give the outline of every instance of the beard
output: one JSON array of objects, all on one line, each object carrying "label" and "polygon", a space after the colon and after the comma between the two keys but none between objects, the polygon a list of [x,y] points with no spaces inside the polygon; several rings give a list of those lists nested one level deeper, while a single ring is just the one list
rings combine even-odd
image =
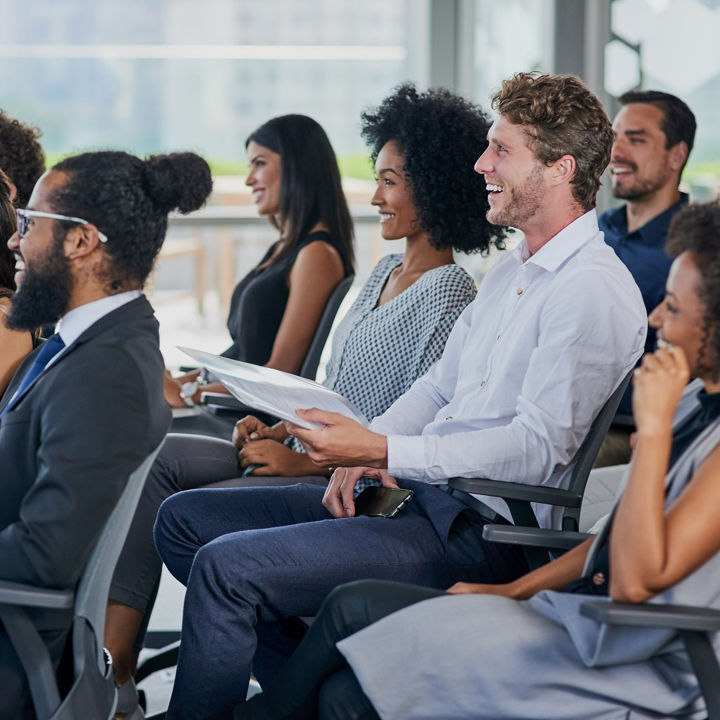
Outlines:
[{"label": "beard", "polygon": [[652,194],[662,187],[663,181],[658,179],[654,180],[647,179],[645,180],[639,180],[627,187],[620,185],[612,185],[612,194],[615,198],[633,201],[640,200]]},{"label": "beard", "polygon": [[51,250],[36,269],[26,266],[23,280],[20,287],[11,299],[12,304],[6,320],[7,327],[12,330],[31,331],[43,326],[55,324],[68,306],[72,290],[73,280],[68,261],[64,254],[62,241],[64,237],[64,233],[55,236]]},{"label": "beard", "polygon": [[543,166],[537,165],[520,185],[510,189],[507,203],[503,207],[496,210],[490,209],[487,214],[487,218],[492,224],[520,228],[534,215],[542,205],[544,190],[542,182]]}]

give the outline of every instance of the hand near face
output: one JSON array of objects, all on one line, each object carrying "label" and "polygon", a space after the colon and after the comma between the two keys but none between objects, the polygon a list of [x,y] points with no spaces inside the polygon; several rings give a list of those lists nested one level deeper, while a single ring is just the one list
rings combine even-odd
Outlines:
[{"label": "hand near face", "polygon": [[297,411],[297,415],[303,419],[324,426],[319,429],[309,430],[288,422],[285,423],[288,432],[298,438],[306,450],[309,457],[316,463],[323,466],[337,466],[350,467],[364,465],[378,468],[387,467],[387,442],[385,436],[375,433],[364,427],[359,423],[340,414],[314,409]]},{"label": "hand near face", "polygon": [[644,356],[641,366],[635,370],[633,377],[633,414],[638,435],[653,434],[671,429],[674,415],[682,393],[690,378],[688,363],[684,351],[678,346],[670,346]]},{"label": "hand near face", "polygon": [[333,516],[338,518],[355,516],[355,508],[353,496],[355,485],[361,477],[369,477],[380,481],[383,487],[398,488],[396,480],[383,469],[368,467],[340,467],[334,471],[323,498],[322,504]]}]

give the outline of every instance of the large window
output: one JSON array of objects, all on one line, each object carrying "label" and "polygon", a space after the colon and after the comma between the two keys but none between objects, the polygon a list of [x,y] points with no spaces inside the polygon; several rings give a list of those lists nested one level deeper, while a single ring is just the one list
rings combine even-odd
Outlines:
[{"label": "large window", "polygon": [[720,52],[717,47],[720,34],[720,0],[616,0],[612,4],[612,29],[619,39],[611,43],[606,54],[606,85],[615,96],[638,84],[647,89],[657,89],[672,93],[686,101],[696,115],[698,125],[695,146],[684,175],[697,200],[708,199],[720,186],[720,101]]},{"label": "large window", "polygon": [[552,68],[552,52],[553,46],[551,36],[553,13],[553,3],[545,0],[505,0],[500,3],[490,0],[475,0],[474,73],[474,96],[476,101],[484,107],[489,108],[489,98],[500,86],[503,80],[516,72],[538,70],[549,72]]},{"label": "large window", "polygon": [[12,115],[40,126],[44,133],[43,142],[50,156],[93,147],[121,147],[140,154],[191,147],[205,154],[220,169],[232,169],[242,162],[246,134],[271,116],[295,111],[315,117],[326,129],[342,158],[365,151],[357,132],[359,113],[364,106],[378,102],[392,86],[410,75],[407,35],[413,31],[412,2],[377,0],[269,0],[261,2],[242,0],[85,0],[4,0],[0,37],[0,105]]}]

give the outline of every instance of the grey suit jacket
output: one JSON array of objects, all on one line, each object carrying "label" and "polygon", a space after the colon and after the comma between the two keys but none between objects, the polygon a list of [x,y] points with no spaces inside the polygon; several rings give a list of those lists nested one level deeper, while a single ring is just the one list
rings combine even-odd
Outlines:
[{"label": "grey suit jacket", "polygon": [[[0,579],[53,588],[68,588],[74,586],[104,524],[131,473],[162,440],[170,422],[170,412],[162,392],[163,361],[158,346],[158,325],[149,302],[142,296],[109,313],[91,326],[46,370],[17,404],[0,421]],[[34,351],[21,365],[0,403],[0,410],[7,404],[38,351]]]}]

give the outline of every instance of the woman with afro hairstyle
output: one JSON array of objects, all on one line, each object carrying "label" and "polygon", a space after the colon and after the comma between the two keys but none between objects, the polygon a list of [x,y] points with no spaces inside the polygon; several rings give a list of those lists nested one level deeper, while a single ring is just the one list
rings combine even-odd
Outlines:
[{"label": "woman with afro hairstyle", "polygon": [[[335,288],[353,269],[353,226],[343,191],[336,158],[326,133],[316,121],[306,116],[294,114],[273,118],[254,131],[245,141],[250,169],[246,179],[259,214],[267,217],[280,234],[258,263],[238,284],[233,292],[227,324],[233,343],[223,354],[227,357],[294,373],[299,372],[329,298]],[[200,384],[197,372],[173,379],[168,373],[165,378],[166,398],[173,407],[183,408],[199,401],[203,391],[229,393],[221,383]],[[212,435],[231,432],[233,422],[198,410],[197,416],[175,419],[173,430]]]},{"label": "woman with afro hairstyle", "polygon": [[[484,180],[472,167],[484,150],[490,121],[479,108],[444,89],[420,92],[407,83],[362,117],[362,134],[370,146],[378,183],[371,203],[379,209],[382,236],[386,239],[405,239],[405,254],[393,254],[382,258],[334,333],[325,385],[346,397],[369,419],[381,414],[440,357],[449,333],[458,316],[476,294],[473,279],[453,261],[453,251],[487,253],[491,247],[503,248],[504,229],[489,224],[485,217],[488,206]],[[119,681],[128,679],[142,641],[135,636],[151,606],[152,589],[160,574],[161,564],[152,540],[152,527],[161,501],[178,491],[218,484],[224,486],[289,485],[299,481],[325,485],[331,469],[317,466],[289,439],[282,422],[270,428],[250,415],[237,424],[233,443],[217,438],[170,434],[149,476],[111,587],[106,642],[119,668]],[[132,685],[122,692],[132,698]]]},{"label": "woman with afro hairstyle", "polygon": [[15,290],[14,272],[15,262],[13,254],[7,246],[7,241],[16,229],[15,209],[11,199],[11,184],[4,172],[0,169],[0,349],[0,397],[24,357],[32,350],[34,342],[34,334],[26,332],[7,329],[5,318],[10,306],[10,298]]},{"label": "woman with afro hairstyle", "polygon": [[[403,84],[378,107],[362,114],[362,134],[371,149],[377,186],[371,202],[379,211],[382,237],[387,240],[405,239],[405,254],[392,254],[381,259],[335,333],[325,384],[351,401],[369,420],[382,413],[440,358],[447,336],[463,308],[475,297],[475,287],[471,277],[454,262],[453,251],[487,253],[492,246],[502,249],[505,229],[488,223],[484,216],[489,208],[484,180],[472,167],[485,147],[489,121],[482,111],[457,95],[442,89],[419,93],[412,84]],[[289,438],[283,422],[270,429],[251,416],[238,423],[234,438],[240,450],[240,464],[254,475],[287,476],[328,475],[303,454],[299,442],[291,441],[295,452],[281,443]]]}]

